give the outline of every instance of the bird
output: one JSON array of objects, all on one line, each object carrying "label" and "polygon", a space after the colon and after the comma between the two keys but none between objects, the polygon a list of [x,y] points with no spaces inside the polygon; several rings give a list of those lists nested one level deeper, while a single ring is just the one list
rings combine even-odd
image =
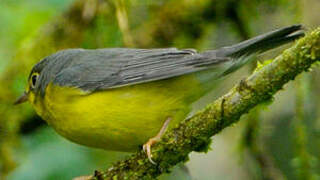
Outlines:
[{"label": "bird", "polygon": [[64,49],[44,58],[33,67],[29,75],[26,88],[23,94],[14,104],[19,104],[29,101],[38,115],[54,128],[56,132],[69,140],[82,145],[114,151],[131,152],[138,150],[142,147],[151,163],[155,163],[152,159],[151,147],[160,140],[166,130],[174,127],[188,116],[192,109],[191,105],[212,90],[215,85],[214,81],[223,77],[235,71],[259,54],[295,40],[303,36],[304,34],[302,25],[293,25],[272,31],[233,45],[213,50],[199,52],[193,49],[162,48],[154,49],[122,48],[87,49]]}]

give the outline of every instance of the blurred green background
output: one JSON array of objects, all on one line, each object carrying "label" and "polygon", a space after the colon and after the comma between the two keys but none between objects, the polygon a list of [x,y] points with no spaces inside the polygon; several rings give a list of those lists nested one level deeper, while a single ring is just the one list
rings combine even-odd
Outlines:
[{"label": "blurred green background", "polygon": [[[92,174],[94,170],[105,170],[114,162],[127,156],[129,154],[112,152],[88,148],[72,143],[59,136],[39,118],[28,104],[13,107],[12,102],[23,92],[28,74],[32,66],[42,58],[60,49],[80,47],[85,48],[126,47],[148,48],[163,47],[194,48],[201,50],[216,48],[234,43],[273,29],[297,23],[305,25],[306,29],[311,29],[320,25],[320,0],[161,0],[154,1],[146,0],[0,0],[0,153],[0,179],[20,180],[49,179],[70,179],[77,176]],[[311,72],[302,74],[294,82],[290,82],[274,99],[272,104],[259,106],[243,117],[238,124],[227,129],[213,138],[212,149],[208,154],[192,153],[187,163],[188,173],[182,168],[177,168],[171,172],[175,175],[162,177],[162,179],[217,179],[221,180],[242,179],[320,179],[320,95],[320,70],[315,66]],[[237,82],[248,75],[257,64],[252,63],[219,83],[217,90],[211,93],[194,106],[199,109],[216,97],[223,94]],[[280,53],[285,47],[260,55],[259,61],[270,59]]]}]

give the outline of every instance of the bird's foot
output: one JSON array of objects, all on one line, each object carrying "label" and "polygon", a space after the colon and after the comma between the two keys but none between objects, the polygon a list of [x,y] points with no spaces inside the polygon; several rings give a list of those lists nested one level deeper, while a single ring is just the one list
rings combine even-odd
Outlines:
[{"label": "bird's foot", "polygon": [[152,164],[156,164],[152,159],[152,157],[151,146],[155,144],[159,141],[160,141],[161,138],[165,132],[168,127],[169,123],[170,122],[172,118],[169,117],[165,122],[159,132],[156,136],[149,139],[143,146],[143,151],[146,153],[149,160]]},{"label": "bird's foot", "polygon": [[152,159],[151,146],[153,145],[161,139],[157,137],[152,137],[154,138],[150,138],[143,146],[143,151],[146,153],[149,160],[152,164],[156,164]]}]

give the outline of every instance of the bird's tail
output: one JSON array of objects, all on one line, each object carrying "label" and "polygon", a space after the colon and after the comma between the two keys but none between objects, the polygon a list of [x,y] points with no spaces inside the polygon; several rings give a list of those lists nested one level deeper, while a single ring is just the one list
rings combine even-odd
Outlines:
[{"label": "bird's tail", "polygon": [[293,25],[288,27],[287,27],[266,33],[248,40],[242,42],[231,46],[221,48],[216,50],[203,52],[203,54],[212,55],[223,58],[230,58],[233,62],[229,68],[223,73],[224,75],[232,72],[250,60],[252,56],[266,51],[277,47],[282,45],[293,41],[303,36],[304,34],[302,30],[303,29],[302,25]]}]

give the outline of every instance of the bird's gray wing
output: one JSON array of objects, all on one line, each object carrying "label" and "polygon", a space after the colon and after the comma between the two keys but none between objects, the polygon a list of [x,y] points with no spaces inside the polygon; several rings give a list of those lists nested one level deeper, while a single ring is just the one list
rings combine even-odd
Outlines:
[{"label": "bird's gray wing", "polygon": [[[194,50],[179,50],[175,48],[163,49],[134,49],[118,48],[91,50],[75,49],[64,50],[47,57],[36,65],[31,71],[42,72],[39,79],[40,83],[37,83],[42,94],[44,94],[46,86],[51,82],[64,86],[77,87],[89,92],[113,88],[164,79],[178,76],[210,68],[214,68],[221,64],[218,70],[217,76],[225,75],[234,71],[249,61],[252,56],[295,40],[304,35],[301,24],[291,26],[275,30],[231,46],[199,53]],[[222,74],[219,74],[221,70]]]},{"label": "bird's gray wing", "polygon": [[85,50],[68,50],[61,52],[57,61],[63,61],[64,66],[59,68],[62,70],[56,74],[53,82],[63,86],[77,87],[89,92],[124,86],[169,78],[202,70],[229,59],[225,57],[223,58],[214,57],[211,53],[211,57],[205,56],[191,49],[179,50],[175,48],[159,49],[137,49],[113,48],[111,49]]}]

